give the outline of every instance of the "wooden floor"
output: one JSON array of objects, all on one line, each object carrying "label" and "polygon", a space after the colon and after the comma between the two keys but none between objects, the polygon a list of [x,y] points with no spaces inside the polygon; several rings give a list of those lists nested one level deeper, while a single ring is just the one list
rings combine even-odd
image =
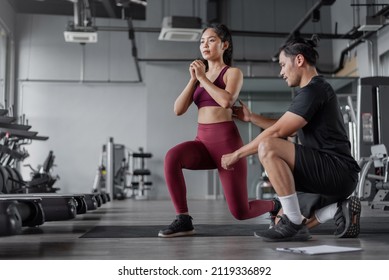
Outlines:
[{"label": "wooden floor", "polygon": [[[268,243],[252,236],[206,237],[186,237],[166,239],[156,237],[152,238],[79,238],[86,232],[95,226],[108,225],[149,225],[168,224],[174,219],[174,212],[170,201],[138,201],[129,199],[121,201],[111,201],[94,211],[81,215],[70,221],[48,222],[37,228],[25,228],[22,234],[0,238],[0,259],[5,260],[139,260],[255,260],[292,260],[307,259],[332,260],[336,259],[359,260],[389,260],[389,238],[387,234],[362,234],[356,239],[338,239],[331,235],[317,235],[307,242]],[[265,216],[245,221],[238,221],[233,218],[228,211],[227,206],[223,200],[188,201],[195,224],[230,224],[246,223],[268,224]],[[313,246],[321,244],[355,247],[360,247],[364,250],[358,252],[331,254],[311,256],[279,252],[274,248],[281,247]],[[388,217],[389,213],[381,210],[372,210],[364,206],[361,216],[383,216]]]}]

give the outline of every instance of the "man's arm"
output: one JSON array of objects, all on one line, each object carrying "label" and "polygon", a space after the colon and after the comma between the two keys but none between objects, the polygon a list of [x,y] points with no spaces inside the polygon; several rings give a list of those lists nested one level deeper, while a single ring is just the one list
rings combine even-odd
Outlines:
[{"label": "man's arm", "polygon": [[262,116],[263,115],[253,113],[247,106],[247,105],[240,100],[239,101],[239,102],[241,106],[234,106],[233,109],[234,117],[242,121],[249,122],[250,122],[259,127],[263,129],[266,129],[275,124],[277,120],[276,119],[272,119]]},{"label": "man's arm", "polygon": [[305,126],[307,122],[304,118],[296,114],[290,112],[286,112],[282,117],[271,126],[266,129],[250,142],[239,149],[230,154],[224,155],[222,157],[222,168],[229,169],[235,163],[240,159],[256,153],[258,152],[258,147],[263,140],[267,138],[285,138],[292,135],[296,133],[297,130]]}]

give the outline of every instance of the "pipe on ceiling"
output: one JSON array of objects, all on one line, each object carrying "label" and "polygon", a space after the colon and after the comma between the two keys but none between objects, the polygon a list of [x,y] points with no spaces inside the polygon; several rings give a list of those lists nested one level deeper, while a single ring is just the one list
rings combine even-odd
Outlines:
[{"label": "pipe on ceiling", "polygon": [[[289,34],[286,32],[277,32],[257,31],[235,30],[231,30],[231,34],[234,36],[253,37],[276,38],[283,38]],[[354,35],[350,33],[344,34],[314,33],[323,39],[341,39],[345,40],[350,39],[355,39]],[[128,27],[124,27],[122,26],[118,27],[112,26],[97,26],[96,29],[98,31],[106,31],[110,32],[114,31],[121,32],[125,32],[129,31]],[[145,33],[160,33],[162,28],[157,27],[134,27],[134,32]],[[308,37],[313,35],[313,33],[304,33],[300,36]]]},{"label": "pipe on ceiling", "polygon": [[319,73],[324,74],[329,74],[333,75],[337,73],[344,68],[344,64],[345,58],[352,49],[353,49],[362,43],[371,36],[377,32],[376,31],[372,31],[365,33],[365,34],[355,41],[350,45],[341,51],[338,67],[332,70],[323,70],[316,67]]},{"label": "pipe on ceiling", "polygon": [[[327,6],[331,5],[336,1],[334,0],[321,0],[317,2],[316,2],[300,21],[292,30],[286,38],[285,42],[289,41],[289,40],[295,36],[300,33],[301,28],[312,18],[313,14],[315,11],[320,9],[323,5],[327,5]],[[279,51],[277,51],[273,56],[272,60],[277,61],[278,61]]]},{"label": "pipe on ceiling", "polygon": [[[286,36],[286,41],[287,41],[297,34],[304,37],[309,37],[314,34],[300,34],[301,28],[311,19],[314,12],[318,10],[323,6],[330,6],[337,0],[321,0],[311,7],[311,8],[294,28],[289,33],[275,32],[257,32],[253,31],[231,30],[231,33],[235,36],[267,37],[276,38],[282,38]],[[366,32],[361,36],[352,30],[346,34],[316,34],[323,39],[341,39],[352,40],[356,39],[353,43],[343,50],[342,50],[337,68],[330,70],[322,70],[318,69],[319,72],[323,74],[335,74],[343,69],[345,58],[349,52],[377,32],[377,31]],[[128,31],[129,33],[134,32],[146,32],[159,33],[162,28],[145,28],[139,27],[135,28],[130,24],[128,28],[120,27],[103,27],[105,26],[95,27],[100,31]],[[134,56],[134,47],[135,42],[133,40],[133,55],[137,65],[137,70],[140,74],[138,62],[141,61],[147,62],[148,61],[188,61],[188,59],[142,59],[137,57],[136,50]],[[373,16],[378,16],[382,15],[386,16],[389,12],[388,6],[386,6]],[[260,60],[260,62],[274,62],[278,61],[279,50],[271,60]],[[256,60],[248,60],[244,59],[242,60],[236,59],[235,62],[259,62]],[[142,77],[138,74],[140,80],[141,82]]]},{"label": "pipe on ceiling", "polygon": [[[317,69],[320,73],[325,74],[329,74],[333,75],[337,73],[344,68],[344,64],[345,58],[351,50],[355,48],[362,43],[363,43],[369,38],[378,32],[378,31],[383,29],[386,25],[384,24],[382,27],[375,31],[371,31],[363,33],[359,31],[360,35],[361,34],[354,42],[344,49],[341,52],[338,67],[332,70],[322,70],[318,68]],[[389,5],[383,5],[383,8],[374,14],[373,17],[385,16],[387,17],[389,13]],[[356,5],[351,4],[351,6],[360,6],[364,4],[354,4]],[[357,34],[358,32],[355,32]]]},{"label": "pipe on ceiling", "polygon": [[134,60],[139,82],[142,82],[142,76],[141,74],[139,62],[138,55],[135,38],[134,30],[133,25],[132,18],[129,18],[127,19],[128,23],[128,32],[129,38],[131,42],[132,46],[132,56]]}]

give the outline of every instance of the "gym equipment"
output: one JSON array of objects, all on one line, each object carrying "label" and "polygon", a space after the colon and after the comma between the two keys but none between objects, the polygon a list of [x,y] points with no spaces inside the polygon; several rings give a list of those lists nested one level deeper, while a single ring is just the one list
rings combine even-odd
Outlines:
[{"label": "gym equipment", "polygon": [[90,210],[96,210],[98,208],[98,204],[96,198],[96,194],[84,194],[85,199],[88,212]]},{"label": "gym equipment", "polygon": [[21,226],[25,226],[32,227],[36,226],[41,225],[45,222],[45,218],[44,211],[42,205],[42,199],[38,197],[14,197],[4,196],[0,195],[0,201],[8,201],[14,203],[21,218]]},{"label": "gym equipment", "polygon": [[46,222],[55,221],[61,221],[74,219],[77,215],[86,213],[88,211],[94,210],[101,206],[104,203],[100,194],[68,194],[70,195],[50,194],[0,194],[0,236],[19,234],[21,231],[21,227],[32,227],[39,226]]},{"label": "gym equipment", "polygon": [[0,161],[4,168],[0,171],[3,178],[3,188],[2,192],[7,193],[53,193],[59,190],[59,188],[54,188],[53,185],[59,178],[58,174],[57,176],[52,175],[52,171],[55,157],[52,150],[49,153],[43,164],[39,165],[37,169],[32,168],[31,165],[26,165],[31,168],[32,172],[30,181],[25,182],[17,169],[11,166],[16,164],[15,162],[24,160],[29,154],[25,151],[20,150],[20,146],[30,143],[31,140],[47,140],[48,137],[36,135],[39,133],[28,130],[32,127],[24,124],[4,123],[0,123],[0,137],[3,143],[0,147]]},{"label": "gym equipment", "polygon": [[5,117],[5,112],[0,110],[0,236],[17,234],[21,232],[21,227],[32,227],[39,226],[46,222],[74,219],[79,214],[83,214],[90,210],[95,210],[103,204],[109,201],[110,197],[99,193],[87,194],[54,194],[59,188],[53,188],[53,185],[59,177],[51,175],[51,171],[54,165],[54,156],[53,151],[50,151],[44,163],[36,169],[29,167],[33,170],[31,181],[25,182],[16,167],[18,162],[22,161],[29,156],[28,153],[22,146],[28,144],[33,140],[47,140],[48,137],[37,135],[37,132],[29,131],[31,126],[24,124],[16,124],[12,122],[16,119],[12,117]]},{"label": "gym equipment", "polygon": [[[92,189],[92,193],[97,193],[104,194],[106,200],[108,200],[109,196],[108,194],[112,194],[114,199],[122,198],[120,196],[121,192],[114,191],[115,187],[114,186],[114,181],[113,177],[114,169],[114,162],[113,164],[114,157],[113,153],[114,151],[114,147],[113,138],[109,138],[108,144],[102,146],[102,152],[100,155],[100,164],[99,164]],[[122,147],[117,146],[117,151]],[[110,168],[109,172],[107,172],[107,168]]]},{"label": "gym equipment", "polygon": [[[360,179],[356,189],[356,193],[360,199],[368,200],[371,208],[376,209],[389,210],[389,189],[388,174],[389,170],[388,163],[389,159],[387,151],[385,145],[381,144],[371,146],[371,156],[367,158],[362,158],[359,163],[362,166],[360,174]],[[373,164],[375,173],[369,173]]]},{"label": "gym equipment", "polygon": [[344,95],[343,93],[342,95],[338,95],[338,98],[340,106],[341,111],[343,115],[343,118],[347,133],[351,146],[351,155],[355,158],[356,158],[357,152],[357,119],[355,110],[356,106],[356,95],[352,94]]},{"label": "gym equipment", "polygon": [[45,221],[45,217],[43,209],[40,198],[19,197],[17,198],[0,196],[0,236],[11,235],[20,233],[22,227],[26,226],[31,227],[42,225]]},{"label": "gym equipment", "polygon": [[37,169],[32,168],[30,164],[24,166],[29,166],[32,171],[31,176],[31,180],[28,182],[22,182],[24,181],[18,182],[22,185],[19,189],[15,189],[13,193],[54,193],[61,189],[52,187],[59,178],[59,175],[52,175],[52,168],[53,170],[55,155],[54,157],[53,151],[49,151],[49,153],[43,164],[38,166]]},{"label": "gym equipment", "polygon": [[259,178],[256,184],[256,198],[259,199],[271,199],[275,197],[277,195],[276,194],[270,181],[267,175],[266,171],[265,170]]},{"label": "gym equipment", "polygon": [[370,148],[373,145],[383,144],[387,147],[389,147],[389,132],[387,120],[389,119],[389,110],[386,108],[389,103],[389,77],[369,77],[367,78],[361,78],[359,82],[357,100],[357,119],[358,127],[357,131],[358,137],[358,147],[357,160],[363,157],[369,157],[371,153]]},{"label": "gym equipment", "polygon": [[42,193],[40,196],[42,199],[42,206],[44,210],[45,216],[45,221],[54,221],[69,220],[75,218],[77,213],[77,202],[73,196],[59,195],[61,196],[42,196]]},{"label": "gym equipment", "polygon": [[5,195],[0,195],[0,198],[4,199],[4,198],[16,200],[25,199],[40,199],[41,206],[43,210],[44,216],[44,221],[56,221],[69,220],[75,218],[77,213],[77,200],[75,197],[80,195],[40,194],[9,194]]},{"label": "gym equipment", "polygon": [[148,198],[147,191],[151,189],[147,186],[152,186],[152,182],[146,180],[147,176],[151,175],[151,171],[147,169],[145,165],[145,159],[153,157],[151,153],[145,153],[143,149],[143,148],[140,147],[138,153],[132,153],[132,157],[133,159],[137,159],[137,163],[134,164],[134,169],[132,172],[133,176],[138,176],[134,178],[133,178],[130,189],[131,188],[137,188],[138,191],[135,197],[137,199],[146,199]]},{"label": "gym equipment", "polygon": [[[93,186],[93,191],[108,196],[111,194],[113,199],[123,199],[128,197],[138,199],[147,199],[148,197],[147,191],[150,190],[152,183],[146,179],[152,173],[146,167],[145,160],[152,157],[152,153],[145,153],[143,148],[139,148],[138,152],[131,151],[122,144],[115,144],[113,138],[111,137],[106,145],[103,145],[102,152],[100,156],[100,164],[98,167]],[[133,192],[129,195],[126,193],[129,189]]]},{"label": "gym equipment", "polygon": [[0,196],[0,236],[19,234],[22,227],[32,227],[39,226],[46,222],[55,221],[60,221],[74,219],[76,215],[85,213],[89,210],[97,210],[98,204],[96,200],[97,194],[78,194],[70,195],[48,194],[4,194]]},{"label": "gym equipment", "polygon": [[13,200],[10,201],[6,200],[0,200],[0,236],[4,236],[17,234],[21,231],[22,223],[22,219],[20,216],[19,211],[18,213],[16,202]]},{"label": "gym equipment", "polygon": [[361,200],[367,200],[371,208],[376,209],[389,210],[389,204],[388,163],[388,156],[386,148],[389,146],[389,132],[387,120],[389,119],[389,111],[386,107],[389,102],[389,77],[369,77],[360,79],[357,98],[358,127],[357,132],[357,159],[361,169],[360,178],[355,193]]}]

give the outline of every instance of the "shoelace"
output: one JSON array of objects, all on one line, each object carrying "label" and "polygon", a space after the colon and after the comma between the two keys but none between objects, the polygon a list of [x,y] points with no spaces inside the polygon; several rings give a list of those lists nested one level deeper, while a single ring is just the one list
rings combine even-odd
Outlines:
[{"label": "shoelace", "polygon": [[169,228],[176,229],[180,227],[183,223],[183,221],[178,219],[175,219],[171,224],[169,227]]}]

